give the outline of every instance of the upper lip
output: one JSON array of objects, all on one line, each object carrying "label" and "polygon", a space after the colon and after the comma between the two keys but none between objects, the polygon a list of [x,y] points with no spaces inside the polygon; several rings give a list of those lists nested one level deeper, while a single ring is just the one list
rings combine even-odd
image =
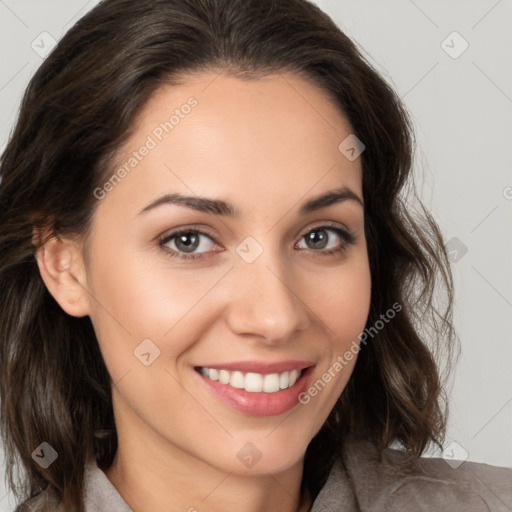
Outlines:
[{"label": "upper lip", "polygon": [[230,371],[240,371],[246,373],[250,372],[263,374],[280,373],[287,371],[300,370],[314,365],[314,361],[285,360],[287,361],[270,362],[244,361],[206,364],[198,366],[200,368],[224,369]]}]

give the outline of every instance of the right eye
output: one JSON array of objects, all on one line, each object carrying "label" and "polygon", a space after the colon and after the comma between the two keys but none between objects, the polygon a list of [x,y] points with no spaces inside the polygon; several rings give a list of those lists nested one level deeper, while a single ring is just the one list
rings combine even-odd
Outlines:
[{"label": "right eye", "polygon": [[171,257],[185,259],[197,259],[203,257],[202,255],[210,251],[216,245],[213,239],[208,235],[198,230],[181,230],[170,234],[159,240],[159,245],[167,247],[164,251]]}]

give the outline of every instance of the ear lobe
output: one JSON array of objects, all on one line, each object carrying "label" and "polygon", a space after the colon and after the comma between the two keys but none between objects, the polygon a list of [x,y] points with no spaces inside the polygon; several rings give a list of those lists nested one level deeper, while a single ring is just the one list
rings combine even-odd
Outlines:
[{"label": "ear lobe", "polygon": [[[48,290],[65,312],[72,316],[81,317],[89,314],[89,300],[86,286],[85,269],[79,246],[74,241],[54,236],[37,247],[36,258],[41,276]],[[34,240],[39,235],[34,232]]]}]

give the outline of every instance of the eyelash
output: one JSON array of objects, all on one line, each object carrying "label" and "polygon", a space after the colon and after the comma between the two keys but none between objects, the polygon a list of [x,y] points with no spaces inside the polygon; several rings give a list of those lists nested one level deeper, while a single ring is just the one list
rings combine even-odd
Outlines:
[{"label": "eyelash", "polygon": [[[326,250],[320,250],[308,249],[311,251],[325,257],[339,253],[343,253],[347,250],[349,246],[354,244],[356,237],[351,233],[335,225],[325,224],[310,229],[300,236],[300,240],[312,232],[317,231],[324,231],[333,232],[342,240],[341,244],[337,247]],[[183,234],[195,234],[204,236],[216,243],[213,237],[207,233],[199,229],[193,228],[188,228],[174,232],[163,237],[158,240],[159,245],[169,257],[182,260],[195,260],[204,259],[206,253],[189,254],[167,249],[163,247],[172,240]]]}]

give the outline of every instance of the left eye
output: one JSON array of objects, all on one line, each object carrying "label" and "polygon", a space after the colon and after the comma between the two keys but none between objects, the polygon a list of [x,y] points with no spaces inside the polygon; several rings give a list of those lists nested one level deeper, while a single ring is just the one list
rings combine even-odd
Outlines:
[{"label": "left eye", "polygon": [[173,250],[180,253],[201,253],[210,251],[215,244],[213,240],[206,234],[196,231],[185,231],[183,232],[173,234],[161,241],[162,245],[166,245]]},{"label": "left eye", "polygon": [[342,230],[334,228],[324,227],[316,228],[303,235],[298,245],[299,248],[304,249],[323,250],[334,249],[342,244],[347,239],[343,235]]}]

